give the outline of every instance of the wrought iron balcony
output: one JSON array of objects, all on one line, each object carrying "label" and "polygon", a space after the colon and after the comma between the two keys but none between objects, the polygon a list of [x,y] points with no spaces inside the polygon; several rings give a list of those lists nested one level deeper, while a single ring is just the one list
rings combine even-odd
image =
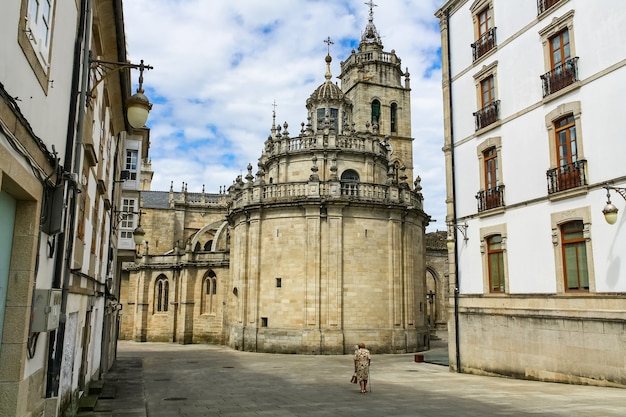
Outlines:
[{"label": "wrought iron balcony", "polygon": [[478,205],[478,213],[488,210],[504,206],[504,185],[499,185],[494,188],[489,189],[480,191],[477,193],[476,197]]},{"label": "wrought iron balcony", "polygon": [[581,160],[552,169],[547,171],[548,194],[550,194],[587,185],[586,170],[586,160]]},{"label": "wrought iron balcony", "polygon": [[496,100],[486,105],[483,109],[479,110],[473,114],[475,118],[475,127],[476,131],[477,131],[499,120],[499,114],[500,100]]},{"label": "wrought iron balcony", "polygon": [[475,61],[491,50],[496,46],[496,27],[490,29],[484,34],[475,42],[471,44],[473,56],[473,61]]},{"label": "wrought iron balcony", "polygon": [[542,14],[542,13],[550,8],[556,3],[560,0],[538,0],[537,3],[538,15]]},{"label": "wrought iron balcony", "polygon": [[543,98],[558,91],[578,81],[578,72],[577,65],[578,57],[573,57],[560,64],[546,74],[540,76],[543,88]]}]

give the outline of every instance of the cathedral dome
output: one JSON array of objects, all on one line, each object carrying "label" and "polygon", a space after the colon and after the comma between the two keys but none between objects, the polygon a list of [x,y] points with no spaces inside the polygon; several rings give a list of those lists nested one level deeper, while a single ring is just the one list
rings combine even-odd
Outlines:
[{"label": "cathedral dome", "polygon": [[318,87],[310,96],[309,100],[317,102],[322,102],[338,100],[343,100],[344,94],[340,87],[328,80]]},{"label": "cathedral dome", "polygon": [[330,63],[332,62],[332,58],[329,54],[325,57],[325,61],[327,66],[326,74],[325,75],[326,81],[317,88],[311,95],[307,102],[324,102],[336,100],[343,100],[344,94],[339,86],[335,84],[331,81],[332,76],[330,70]]}]

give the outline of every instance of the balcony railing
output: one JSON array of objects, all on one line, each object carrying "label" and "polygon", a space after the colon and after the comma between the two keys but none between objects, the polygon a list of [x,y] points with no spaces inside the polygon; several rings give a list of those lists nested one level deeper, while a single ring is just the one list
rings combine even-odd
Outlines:
[{"label": "balcony railing", "polygon": [[580,160],[547,171],[548,194],[550,194],[587,185],[586,170],[586,160]]},{"label": "balcony railing", "polygon": [[578,81],[578,74],[577,65],[578,57],[573,57],[560,64],[546,74],[540,76],[543,88],[543,98],[558,91]]},{"label": "balcony railing", "polygon": [[496,100],[486,105],[483,109],[479,110],[473,114],[475,118],[475,127],[476,131],[477,131],[499,120],[499,114],[500,100]]},{"label": "balcony railing", "polygon": [[491,50],[496,46],[496,27],[490,29],[484,34],[475,42],[471,44],[473,55],[473,61],[475,61]]},{"label": "balcony railing", "polygon": [[494,188],[479,191],[476,197],[478,205],[478,212],[482,212],[488,210],[504,206],[504,185],[499,185]]},{"label": "balcony railing", "polygon": [[537,3],[538,15],[542,14],[542,13],[550,8],[556,3],[560,0],[538,0]]}]

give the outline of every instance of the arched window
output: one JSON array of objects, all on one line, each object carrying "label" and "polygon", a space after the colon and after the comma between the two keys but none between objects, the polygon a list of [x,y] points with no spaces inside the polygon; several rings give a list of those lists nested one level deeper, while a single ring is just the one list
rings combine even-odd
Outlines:
[{"label": "arched window", "polygon": [[360,179],[359,175],[355,170],[350,169],[343,172],[341,176],[341,194],[351,196],[358,196],[358,186]]},{"label": "arched window", "polygon": [[391,132],[393,133],[397,132],[397,104],[392,102],[391,106],[390,117],[390,122]]},{"label": "arched window", "polygon": [[204,246],[204,251],[211,251],[211,247],[212,247],[213,240],[210,240],[206,242]]},{"label": "arched window", "polygon": [[154,307],[154,312],[168,312],[169,288],[169,284],[168,280],[164,275],[160,275],[155,282]]},{"label": "arched window", "polygon": [[196,252],[199,252],[201,250],[201,246],[200,242],[197,242],[195,246],[194,245],[194,250],[192,251]]},{"label": "arched window", "polygon": [[203,279],[202,288],[201,314],[210,314],[215,312],[217,285],[216,275],[213,270],[209,270]]},{"label": "arched window", "polygon": [[376,99],[372,101],[371,108],[371,121],[372,125],[376,124],[380,125],[381,106],[379,100]]}]

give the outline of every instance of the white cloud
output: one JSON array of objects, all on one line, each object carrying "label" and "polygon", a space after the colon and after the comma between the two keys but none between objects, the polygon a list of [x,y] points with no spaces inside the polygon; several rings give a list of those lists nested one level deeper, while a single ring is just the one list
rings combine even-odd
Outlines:
[{"label": "white cloud", "polygon": [[[323,40],[330,36],[334,43],[331,47],[333,77],[339,75],[340,62],[348,57],[352,48],[356,48],[362,32],[367,24],[369,10],[364,0],[124,0],[124,8],[128,55],[133,63],[142,59],[155,69],[144,74],[145,93],[155,104],[148,123],[151,130],[150,154],[155,175],[152,184],[152,190],[168,190],[172,181],[177,192],[185,181],[190,191],[219,192],[220,186],[229,185],[251,163],[255,168],[271,126],[273,106],[275,100],[277,123],[288,122],[291,134],[296,135],[306,118],[305,102],[314,89],[324,81],[326,46]],[[441,80],[439,56],[440,37],[438,20],[433,15],[442,0],[379,0],[374,10],[374,21],[387,51],[394,49],[411,74],[412,122],[415,174],[421,176],[426,212],[438,222],[430,224],[428,231],[445,229],[445,184]]]}]

